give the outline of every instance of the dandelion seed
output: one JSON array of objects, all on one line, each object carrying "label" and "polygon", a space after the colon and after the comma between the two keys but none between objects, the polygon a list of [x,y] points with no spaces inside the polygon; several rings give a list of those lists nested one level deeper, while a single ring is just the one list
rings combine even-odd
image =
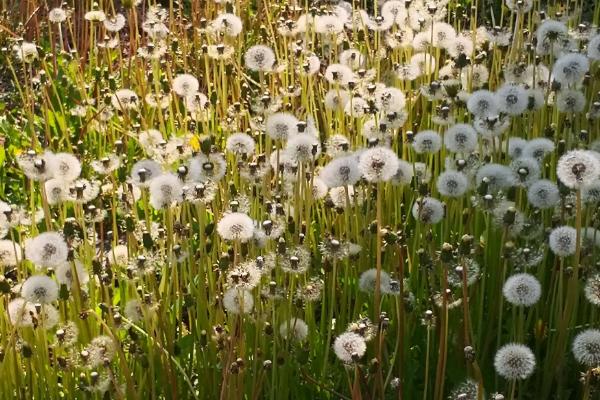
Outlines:
[{"label": "dandelion seed", "polygon": [[56,267],[64,263],[67,259],[69,251],[65,240],[61,234],[57,232],[44,232],[32,238],[25,240],[25,257],[37,266],[41,268],[51,268]]},{"label": "dandelion seed", "polygon": [[[376,286],[376,281],[377,269],[373,268],[363,272],[360,276],[358,285],[360,290],[363,292],[371,294],[375,292]],[[384,271],[380,271],[380,291],[383,293],[388,293],[391,291],[390,287],[390,283],[391,279],[388,273]]]},{"label": "dandelion seed", "polygon": [[227,36],[232,37],[236,37],[242,32],[243,26],[241,19],[237,15],[229,13],[224,13],[217,16],[212,22],[212,27],[216,33],[222,33]]},{"label": "dandelion seed", "polygon": [[124,112],[137,109],[139,105],[139,100],[137,94],[133,91],[129,89],[119,89],[112,95],[111,99],[111,103],[114,109]]},{"label": "dandelion seed", "polygon": [[428,224],[436,224],[440,222],[444,217],[445,213],[444,205],[438,200],[434,198],[430,197],[426,197],[421,199],[416,200],[412,208],[412,214],[414,218],[421,222]]},{"label": "dandelion seed", "polygon": [[254,227],[254,222],[248,215],[241,213],[230,213],[223,216],[217,225],[217,233],[225,240],[239,240],[243,242],[249,240],[253,237]]},{"label": "dandelion seed", "polygon": [[556,100],[556,104],[557,108],[560,112],[567,113],[580,113],[584,111],[586,103],[586,99],[584,94],[581,91],[572,89],[566,89],[558,92]]},{"label": "dandelion seed", "polygon": [[549,240],[549,246],[553,253],[560,257],[566,257],[575,254],[576,248],[576,235],[577,237],[576,229],[568,226],[562,226],[556,228],[550,233]]},{"label": "dandelion seed", "polygon": [[226,311],[233,314],[244,314],[251,313],[254,306],[254,300],[252,296],[251,292],[241,289],[231,288],[224,293],[223,300],[223,305]]},{"label": "dandelion seed", "polygon": [[507,301],[512,304],[518,306],[531,306],[538,302],[541,295],[541,283],[532,275],[524,273],[516,274],[509,277],[504,284],[503,289],[503,294]]},{"label": "dandelion seed", "polygon": [[244,55],[244,59],[246,67],[252,71],[265,72],[269,72],[271,71],[276,60],[275,58],[275,54],[271,48],[267,46],[261,45],[254,45],[248,49]]},{"label": "dandelion seed", "polygon": [[582,364],[589,368],[597,367],[600,363],[600,330],[596,329],[586,329],[578,334],[573,341],[572,346],[572,350],[576,360],[581,364]]},{"label": "dandelion seed", "polygon": [[119,13],[111,17],[106,18],[102,21],[105,28],[108,32],[118,32],[124,28],[126,23],[126,18],[121,14]]},{"label": "dandelion seed", "polygon": [[430,130],[425,130],[427,131],[422,131],[415,135],[412,145],[415,151],[420,154],[423,153],[437,153],[441,149],[442,141],[441,137],[436,131]]},{"label": "dandelion seed", "polygon": [[[66,285],[68,289],[72,289],[71,288],[75,282],[78,282],[79,287],[83,288],[89,281],[89,275],[87,271],[81,262],[77,260],[73,261],[74,267],[73,267],[71,262],[66,262],[58,266],[55,271],[55,275],[58,283]],[[75,272],[76,276],[72,273]]]},{"label": "dandelion seed", "polygon": [[445,171],[438,176],[436,183],[436,187],[438,191],[442,196],[453,197],[459,197],[463,196],[468,189],[469,185],[467,177],[463,173],[455,171]]},{"label": "dandelion seed", "polygon": [[600,274],[594,274],[588,278],[585,284],[584,290],[584,294],[587,300],[592,304],[596,306],[600,306]]},{"label": "dandelion seed", "polygon": [[534,371],[536,364],[536,360],[534,355],[530,349],[524,345],[516,343],[512,343],[502,346],[496,353],[494,361],[494,366],[498,374],[503,377],[510,380],[523,379],[527,379]]},{"label": "dandelion seed", "polygon": [[279,331],[281,336],[289,340],[293,340],[301,342],[307,339],[309,329],[308,326],[304,320],[297,318],[293,318],[288,321],[281,323]]},{"label": "dandelion seed", "polygon": [[179,96],[184,98],[188,98],[194,96],[198,92],[199,88],[199,83],[197,79],[193,75],[187,74],[179,74],[173,79],[172,84],[172,90]]},{"label": "dandelion seed", "polygon": [[225,177],[227,164],[224,158],[220,153],[212,153],[208,155],[201,153],[191,159],[189,163],[188,177],[193,181],[198,182],[204,182],[208,181],[217,182]]},{"label": "dandelion seed", "polygon": [[21,289],[21,295],[27,302],[34,303],[48,304],[54,301],[58,298],[58,286],[56,282],[49,277],[44,275],[34,275],[23,282]]},{"label": "dandelion seed", "polygon": [[600,177],[600,160],[591,151],[579,150],[571,150],[559,158],[557,165],[557,175],[561,182],[566,186],[573,189],[579,189],[592,183]]},{"label": "dandelion seed", "polygon": [[589,69],[589,62],[586,56],[578,53],[571,53],[561,56],[555,63],[552,70],[552,77],[558,82],[565,85],[574,85],[580,82],[583,78],[585,74]]},{"label": "dandelion seed", "polygon": [[444,135],[444,144],[449,151],[459,153],[469,153],[475,150],[478,143],[477,140],[477,133],[471,125],[465,124],[455,124],[446,131]]},{"label": "dandelion seed", "polygon": [[541,162],[546,156],[550,154],[555,150],[555,146],[553,141],[549,139],[543,138],[536,138],[527,142],[524,147],[522,151],[522,157],[527,158],[533,158]]},{"label": "dandelion seed", "polygon": [[530,204],[535,207],[541,209],[547,209],[555,207],[560,202],[560,195],[558,187],[554,182],[547,180],[537,180],[530,185],[527,192],[527,197]]},{"label": "dandelion seed", "polygon": [[470,112],[477,117],[485,118],[497,115],[499,110],[499,106],[497,98],[494,93],[486,90],[478,90],[472,94],[469,98],[467,102],[467,107]]},{"label": "dandelion seed", "polygon": [[363,337],[355,333],[349,332],[345,332],[336,338],[333,345],[334,351],[337,357],[344,363],[351,363],[364,355],[366,351],[366,343]]},{"label": "dandelion seed", "polygon": [[59,24],[67,20],[68,15],[67,11],[59,7],[58,7],[51,9],[48,13],[48,20],[52,23],[54,23]]},{"label": "dandelion seed", "polygon": [[516,116],[525,112],[529,104],[529,100],[527,92],[521,85],[505,84],[496,91],[495,95],[497,99],[499,112],[500,111],[512,116]]},{"label": "dandelion seed", "polygon": [[152,179],[149,185],[150,198],[149,201],[153,208],[160,209],[169,208],[179,203],[183,200],[183,185],[180,179],[175,174],[163,174]]},{"label": "dandelion seed", "polygon": [[366,180],[370,182],[376,182],[389,181],[396,173],[398,169],[399,163],[398,157],[394,151],[385,147],[376,147],[365,150],[360,156],[358,163],[358,168]]}]

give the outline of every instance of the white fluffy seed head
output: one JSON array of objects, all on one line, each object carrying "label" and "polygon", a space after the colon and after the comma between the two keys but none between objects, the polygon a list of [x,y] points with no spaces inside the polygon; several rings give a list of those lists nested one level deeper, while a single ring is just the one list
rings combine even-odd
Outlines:
[{"label": "white fluffy seed head", "polygon": [[239,240],[243,242],[250,240],[253,236],[254,230],[254,222],[247,214],[241,213],[228,213],[223,216],[217,224],[217,233],[225,240]]},{"label": "white fluffy seed head", "polygon": [[527,191],[527,197],[530,204],[534,207],[541,209],[547,209],[555,207],[560,202],[560,194],[557,184],[549,180],[537,180],[530,185]]},{"label": "white fluffy seed head", "polygon": [[577,237],[576,229],[568,226],[562,226],[556,228],[551,231],[549,238],[549,246],[553,253],[560,257],[566,257],[574,254],[576,250],[576,235]]},{"label": "white fluffy seed head", "polygon": [[52,279],[45,275],[34,275],[27,279],[21,286],[21,296],[27,301],[34,304],[38,303],[47,304],[55,301],[58,297],[59,291],[57,283]]},{"label": "white fluffy seed head", "polygon": [[516,178],[517,178],[516,182],[518,186],[527,187],[531,184],[539,179],[541,172],[541,170],[537,160],[533,158],[525,157],[521,157],[516,159],[511,162],[510,167],[513,171]]},{"label": "white fluffy seed head", "polygon": [[230,152],[236,155],[249,155],[253,153],[255,148],[255,140],[249,135],[245,133],[236,133],[231,135],[227,138],[226,145],[226,149]]},{"label": "white fluffy seed head", "polygon": [[345,332],[336,338],[333,345],[334,351],[337,357],[344,363],[352,363],[355,359],[360,358],[366,353],[366,340],[361,336],[352,332]]},{"label": "white fluffy seed head", "polygon": [[394,151],[386,147],[379,146],[365,150],[360,156],[358,163],[358,167],[364,178],[370,182],[379,182],[388,181],[397,173],[399,162],[398,157]]},{"label": "white fluffy seed head", "polygon": [[556,100],[556,106],[559,111],[565,113],[580,113],[584,111],[586,104],[586,98],[583,92],[579,90],[573,89],[565,89],[559,91]]},{"label": "white fluffy seed head", "polygon": [[297,134],[298,132],[297,127],[299,120],[292,114],[284,112],[280,112],[272,114],[268,117],[265,126],[265,133],[274,140],[280,140],[284,141]]},{"label": "white fluffy seed head", "polygon": [[576,360],[580,363],[588,367],[596,367],[600,365],[600,330],[596,329],[586,329],[577,335],[573,341],[572,346],[572,350]]},{"label": "white fluffy seed head", "polygon": [[503,289],[503,294],[507,301],[512,304],[518,306],[531,306],[538,302],[541,295],[541,284],[534,276],[526,273],[519,273],[509,277],[504,284]]},{"label": "white fluffy seed head", "polygon": [[[371,294],[375,292],[376,284],[376,279],[377,269],[372,268],[363,272],[360,276],[358,285],[360,291]],[[380,271],[380,291],[384,293],[389,292],[390,281],[390,277],[388,273],[384,271]]]},{"label": "white fluffy seed head", "polygon": [[247,290],[235,288],[231,288],[224,293],[223,300],[223,305],[226,311],[233,314],[246,314],[252,312],[254,305],[254,299],[251,292]]},{"label": "white fluffy seed head", "polygon": [[245,65],[249,69],[253,71],[263,72],[267,72],[271,71],[276,60],[275,54],[271,48],[267,46],[261,45],[254,45],[247,50],[244,56]]},{"label": "white fluffy seed head", "polygon": [[416,153],[437,153],[441,148],[442,140],[440,136],[436,131],[430,130],[426,130],[420,132],[415,135],[412,145]]},{"label": "white fluffy seed head", "polygon": [[505,84],[496,91],[495,93],[498,105],[500,111],[513,116],[519,115],[526,111],[529,103],[529,98],[526,90],[522,85],[509,84]]},{"label": "white fluffy seed head", "polygon": [[589,59],[592,60],[596,61],[600,60],[600,34],[597,34],[589,40],[587,47],[587,54]]},{"label": "white fluffy seed head", "polygon": [[281,336],[289,340],[293,340],[301,342],[305,340],[308,336],[309,329],[307,323],[303,320],[299,318],[293,318],[289,320],[282,323],[279,330]]},{"label": "white fluffy seed head", "polygon": [[9,267],[16,266],[21,260],[21,246],[11,240],[0,240],[0,267]]},{"label": "white fluffy seed head", "polygon": [[477,133],[471,125],[460,123],[454,125],[447,130],[444,135],[444,144],[449,151],[457,153],[472,153],[476,148],[478,143],[477,138]]},{"label": "white fluffy seed head", "polygon": [[154,209],[162,209],[169,208],[179,203],[183,200],[183,185],[180,179],[174,174],[169,173],[158,176],[151,181],[149,186],[150,198],[150,203]]},{"label": "white fluffy seed head", "polygon": [[497,374],[509,380],[525,379],[532,375],[535,369],[536,363],[535,355],[533,353],[526,345],[515,343],[511,343],[505,345],[498,350],[495,356],[494,363]]},{"label": "white fluffy seed head", "polygon": [[416,200],[412,208],[412,214],[414,218],[421,222],[428,224],[435,224],[439,222],[443,219],[445,213],[445,209],[443,203],[436,199],[431,197],[424,197],[424,198]]},{"label": "white fluffy seed head", "polygon": [[536,138],[527,142],[522,152],[522,157],[528,157],[533,158],[541,162],[545,157],[553,152],[555,148],[555,144],[552,140],[545,138]]},{"label": "white fluffy seed head", "polygon": [[592,304],[596,306],[600,306],[600,274],[594,274],[587,279],[584,289],[584,293],[587,300]]},{"label": "white fluffy seed head", "polygon": [[197,182],[206,182],[208,181],[217,182],[225,176],[227,165],[225,159],[220,153],[211,153],[208,155],[201,153],[191,159],[189,163],[188,178]]},{"label": "white fluffy seed head", "polygon": [[131,179],[133,184],[140,187],[147,187],[152,179],[158,176],[162,173],[162,169],[160,165],[156,161],[148,159],[137,161],[132,167],[131,172]]},{"label": "white fluffy seed head", "polygon": [[489,191],[492,192],[509,188],[513,186],[517,183],[517,178],[512,169],[507,166],[499,164],[486,164],[477,170],[476,179],[477,185],[481,185],[485,178],[487,178]]},{"label": "white fluffy seed head", "polygon": [[69,182],[76,180],[79,176],[81,172],[81,164],[79,160],[73,154],[67,153],[55,153],[49,166],[48,166],[51,170],[54,178]]},{"label": "white fluffy seed head", "polygon": [[326,185],[330,188],[337,188],[335,187],[354,185],[361,177],[361,172],[356,161],[356,157],[352,155],[340,157],[329,162],[321,171],[319,176]]},{"label": "white fluffy seed head", "polygon": [[31,239],[27,239],[25,242],[25,257],[38,267],[42,268],[55,267],[59,266],[67,260],[69,250],[66,241],[60,233],[56,232],[44,232]]},{"label": "white fluffy seed head", "polygon": [[406,161],[399,158],[398,163],[398,167],[396,172],[392,178],[390,182],[394,185],[405,185],[410,184],[414,176],[414,172],[413,165]]},{"label": "white fluffy seed head", "polygon": [[57,280],[60,285],[65,284],[69,290],[77,282],[82,289],[89,281],[89,275],[87,271],[83,265],[80,261],[74,261],[73,263],[69,262],[66,262],[57,267],[55,271],[55,275]]},{"label": "white fluffy seed head", "polygon": [[513,159],[518,158],[522,156],[525,148],[526,148],[528,141],[524,139],[517,137],[510,137],[508,140],[508,155]]},{"label": "white fluffy seed head", "polygon": [[468,188],[469,184],[467,176],[461,172],[448,170],[440,174],[436,182],[436,187],[438,191],[442,196],[453,197],[460,197],[464,195]]},{"label": "white fluffy seed head", "polygon": [[497,97],[496,98],[495,94],[487,90],[478,90],[471,94],[467,102],[467,107],[470,112],[477,117],[485,118],[495,116],[498,114],[499,108]]},{"label": "white fluffy seed head", "polygon": [[561,56],[555,63],[552,70],[553,79],[564,85],[574,85],[583,80],[585,74],[589,69],[589,62],[587,57],[578,53],[568,53]]},{"label": "white fluffy seed head", "polygon": [[573,150],[566,153],[558,160],[557,167],[557,176],[565,186],[574,189],[579,189],[596,181],[600,176],[600,162],[598,158],[593,152],[584,150]]}]

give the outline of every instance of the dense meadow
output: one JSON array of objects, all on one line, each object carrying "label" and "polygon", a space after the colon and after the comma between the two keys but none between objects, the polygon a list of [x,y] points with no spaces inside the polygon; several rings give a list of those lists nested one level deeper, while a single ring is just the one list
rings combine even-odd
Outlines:
[{"label": "dense meadow", "polygon": [[503,3],[444,0],[335,1],[201,0],[0,1],[0,399],[333,399],[484,400],[599,399],[600,387],[600,5],[590,0],[507,0]]}]

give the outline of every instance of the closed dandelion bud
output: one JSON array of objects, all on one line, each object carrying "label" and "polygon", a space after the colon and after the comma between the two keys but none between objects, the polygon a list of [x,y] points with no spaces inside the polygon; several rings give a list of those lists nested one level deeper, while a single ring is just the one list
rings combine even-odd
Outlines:
[{"label": "closed dandelion bud", "polygon": [[508,225],[512,225],[515,221],[516,215],[516,209],[513,207],[509,207],[504,214],[502,219],[504,224]]},{"label": "closed dandelion bud", "polygon": [[278,240],[277,247],[277,252],[282,255],[286,253],[287,247],[285,239],[282,237],[281,236]]},{"label": "closed dandelion bud", "polygon": [[471,346],[466,346],[464,349],[464,351],[465,359],[470,362],[473,362],[475,359],[475,351],[473,347]]},{"label": "closed dandelion bud", "polygon": [[461,255],[469,255],[471,252],[471,250],[474,238],[473,236],[466,234],[461,237],[461,241],[459,247],[459,251]]},{"label": "closed dandelion bud", "polygon": [[478,194],[482,196],[486,195],[488,192],[488,191],[490,180],[488,177],[484,177],[479,185],[477,189]]},{"label": "closed dandelion bud", "polygon": [[441,251],[440,258],[443,263],[450,263],[453,259],[453,247],[452,245],[448,243],[443,243]]},{"label": "closed dandelion bud", "polygon": [[263,363],[263,368],[266,370],[270,370],[272,367],[272,361],[270,360],[265,360]]}]

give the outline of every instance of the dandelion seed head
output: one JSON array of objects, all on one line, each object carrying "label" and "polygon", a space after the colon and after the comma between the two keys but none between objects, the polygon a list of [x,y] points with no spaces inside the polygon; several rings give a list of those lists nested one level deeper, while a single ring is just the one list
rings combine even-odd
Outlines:
[{"label": "dandelion seed head", "polygon": [[600,363],[600,330],[596,329],[586,329],[578,334],[573,341],[572,345],[572,349],[575,359],[580,363],[590,368],[597,367]]},{"label": "dandelion seed head", "polygon": [[444,217],[445,211],[443,203],[436,199],[431,197],[426,197],[416,200],[412,208],[412,214],[415,219],[421,222],[428,224],[436,224],[440,222]]},{"label": "dandelion seed head", "polygon": [[512,304],[518,306],[531,306],[538,302],[541,295],[541,284],[534,276],[526,273],[520,273],[510,276],[505,282],[503,288],[503,294],[507,301]]},{"label": "dandelion seed head", "polygon": [[566,257],[574,254],[576,249],[576,235],[577,237],[576,229],[568,226],[561,226],[553,229],[549,236],[549,246],[553,253],[560,257]]},{"label": "dandelion seed head", "polygon": [[223,305],[226,311],[233,314],[244,314],[251,313],[254,306],[254,299],[251,292],[247,290],[234,288],[230,288],[224,293],[223,298]]},{"label": "dandelion seed head", "polygon": [[396,173],[398,169],[399,161],[395,152],[388,148],[380,146],[368,149],[363,152],[358,161],[358,168],[366,180],[370,182],[376,182],[389,181]]},{"label": "dandelion seed head", "polygon": [[596,181],[600,176],[600,161],[594,152],[585,150],[572,150],[561,156],[557,164],[557,175],[561,182],[566,186],[573,189],[579,189]]},{"label": "dandelion seed head", "polygon": [[162,209],[169,208],[176,204],[181,203],[183,199],[183,185],[180,179],[175,174],[162,174],[151,180],[149,187],[150,197],[149,201],[152,207],[156,209]]},{"label": "dandelion seed head", "polygon": [[600,306],[600,274],[597,273],[590,276],[587,280],[584,287],[584,294],[588,302],[595,306]]},{"label": "dandelion seed head", "polygon": [[463,196],[469,187],[469,183],[468,179],[466,175],[462,173],[457,171],[447,170],[440,174],[437,179],[436,183],[436,187],[438,191],[442,196],[453,197],[459,197]]},{"label": "dandelion seed head", "polygon": [[536,366],[536,360],[534,354],[527,346],[516,343],[511,343],[503,346],[497,351],[494,360],[494,366],[498,375],[499,375],[509,380],[520,380],[528,378],[533,373]]},{"label": "dandelion seed head", "polygon": [[45,275],[34,275],[24,281],[21,287],[21,295],[27,302],[34,303],[48,304],[54,301],[58,298],[58,284],[52,279]]},{"label": "dandelion seed head", "polygon": [[234,213],[225,214],[217,224],[217,233],[225,240],[239,240],[243,242],[251,239],[254,231],[254,222],[249,216],[243,213],[234,212]]},{"label": "dandelion seed head", "polygon": [[469,153],[475,150],[478,143],[477,138],[477,133],[471,125],[459,123],[452,126],[444,133],[444,144],[449,151],[457,153]]},{"label": "dandelion seed head", "polygon": [[578,53],[567,53],[558,58],[553,67],[552,72],[553,79],[565,85],[574,85],[580,82],[583,78],[585,74],[589,69],[589,62],[587,57]]},{"label": "dandelion seed head", "polygon": [[280,326],[279,331],[281,336],[286,339],[290,340],[294,340],[300,342],[304,341],[308,336],[309,328],[306,322],[299,318],[293,318],[289,320],[284,322]]},{"label": "dandelion seed head", "polygon": [[547,209],[555,207],[560,202],[560,195],[558,187],[554,182],[547,180],[537,180],[531,184],[527,190],[527,197],[530,204],[534,207],[541,209]]},{"label": "dandelion seed head", "polygon": [[59,232],[44,232],[34,237],[25,240],[25,257],[30,261],[40,268],[57,267],[66,261],[68,256],[68,248],[64,238]]},{"label": "dandelion seed head", "polygon": [[352,332],[344,332],[335,339],[333,346],[336,355],[343,363],[352,363],[356,358],[360,358],[366,353],[366,343],[364,337]]},{"label": "dandelion seed head", "polygon": [[415,136],[412,144],[414,151],[420,154],[423,153],[437,153],[441,149],[442,141],[441,137],[436,131],[430,130],[427,130],[419,132]]},{"label": "dandelion seed head", "polygon": [[252,71],[265,72],[269,72],[272,70],[276,60],[275,54],[271,48],[267,46],[263,45],[254,45],[248,49],[244,55],[244,59],[246,67]]}]

